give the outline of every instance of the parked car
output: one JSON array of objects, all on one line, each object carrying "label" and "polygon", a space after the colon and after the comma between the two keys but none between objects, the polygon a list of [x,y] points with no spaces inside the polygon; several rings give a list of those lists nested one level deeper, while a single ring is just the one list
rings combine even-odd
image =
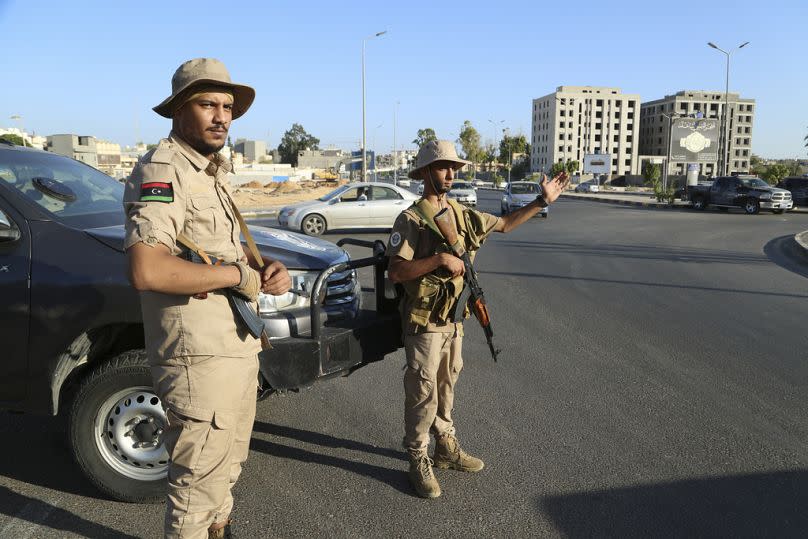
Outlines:
[{"label": "parked car", "polygon": [[318,236],[329,230],[367,228],[392,228],[394,222],[399,213],[411,205],[418,197],[407,189],[392,185],[372,183],[351,183],[339,187],[316,200],[297,203],[283,208],[279,211],[278,220],[281,226],[294,230],[299,230],[310,236]]},{"label": "parked car", "polygon": [[599,185],[595,182],[584,182],[579,184],[575,187],[574,191],[578,193],[586,192],[591,193],[595,193],[599,192]]},{"label": "parked car", "polygon": [[[0,308],[0,342],[4,343],[0,365],[0,407],[17,411],[58,415],[67,418],[68,445],[83,474],[104,493],[121,501],[144,501],[164,496],[168,457],[160,433],[167,420],[159,399],[153,392],[151,375],[146,356],[139,296],[127,280],[124,242],[123,185],[86,164],[52,153],[0,143]],[[344,250],[329,242],[284,231],[250,226],[260,251],[286,264],[298,294],[259,297],[259,313],[269,333],[273,350],[259,354],[261,391],[307,387],[321,378],[346,374],[369,362],[378,360],[399,347],[400,321],[394,301],[384,296],[384,283],[376,283],[376,311],[362,310],[357,267],[376,264],[376,278],[384,273],[384,243],[374,244],[374,257],[353,262]],[[27,440],[17,438],[14,443],[24,445]],[[310,304],[310,298],[324,298]]]},{"label": "parked car", "polygon": [[417,194],[421,196],[423,195],[424,189],[424,185],[423,181],[420,181],[417,188]]},{"label": "parked car", "polygon": [[780,181],[776,187],[787,190],[791,193],[793,204],[796,206],[808,207],[808,177],[804,176],[796,176],[792,177],[788,177]]},{"label": "parked car", "polygon": [[703,210],[711,206],[717,207],[721,210],[726,211],[734,207],[743,209],[747,214],[757,214],[762,209],[767,209],[776,214],[780,214],[793,207],[792,195],[789,191],[773,187],[760,178],[752,177],[725,176],[716,178],[709,186],[701,185],[687,186],[687,196],[694,209]]},{"label": "parked car", "polygon": [[475,188],[469,182],[463,181],[453,181],[452,186],[447,196],[454,199],[458,202],[465,205],[473,207],[477,205],[477,196]]},{"label": "parked car", "polygon": [[[525,206],[533,201],[543,193],[539,183],[527,181],[514,181],[506,185],[503,196],[501,200],[501,213],[504,215]],[[540,210],[539,215],[545,219],[548,215],[548,206]]]},{"label": "parked car", "polygon": [[491,188],[495,185],[493,184],[495,183],[478,179],[471,182],[474,187],[477,188],[481,187],[486,188]]},{"label": "parked car", "polygon": [[403,187],[407,188],[411,187],[411,181],[409,178],[405,177],[399,177],[396,182],[396,183],[399,187]]}]

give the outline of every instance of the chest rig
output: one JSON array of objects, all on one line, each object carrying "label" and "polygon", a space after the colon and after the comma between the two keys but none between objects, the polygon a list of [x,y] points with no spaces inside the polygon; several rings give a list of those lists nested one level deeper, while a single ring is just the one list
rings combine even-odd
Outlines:
[{"label": "chest rig", "polygon": [[[459,300],[463,296],[464,284],[463,276],[452,277],[441,268],[415,279],[402,283],[407,294],[411,300],[409,317],[409,321],[418,326],[426,327],[430,322],[441,325],[450,322],[459,322],[470,315],[466,305],[460,305]],[[470,211],[452,199],[446,200],[452,210],[459,239],[472,258],[481,244],[478,232],[484,229],[482,219],[476,212]],[[435,240],[435,247],[427,256],[443,252],[452,253],[444,237],[433,221],[437,212],[433,205],[423,198],[407,209],[419,219],[419,226],[422,230],[429,228]]]}]

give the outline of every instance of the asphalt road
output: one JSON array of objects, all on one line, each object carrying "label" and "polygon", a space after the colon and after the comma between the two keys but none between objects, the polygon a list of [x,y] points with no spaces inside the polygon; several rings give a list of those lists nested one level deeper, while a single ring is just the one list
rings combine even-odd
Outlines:
[{"label": "asphalt road", "polygon": [[[491,237],[476,260],[492,313],[497,343],[503,350],[497,365],[491,361],[480,329],[472,321],[466,325],[465,367],[459,382],[455,416],[463,447],[486,460],[486,469],[477,475],[437,471],[444,495],[435,501],[416,498],[407,483],[405,454],[401,451],[403,354],[301,392],[274,397],[260,404],[248,464],[236,489],[238,537],[537,537],[633,537],[662,536],[805,537],[808,533],[808,341],[805,330],[808,262],[790,249],[790,235],[808,228],[808,214],[784,215],[655,210],[563,199],[552,207],[549,219],[534,219],[510,234]],[[158,537],[164,506],[122,504],[102,499],[88,486],[70,461],[59,420],[2,415],[0,424],[0,535],[12,537]],[[482,210],[498,211],[497,194],[479,191]],[[348,235],[374,239],[386,233],[327,234],[329,241]],[[363,249],[351,247],[354,256],[365,256]]]}]

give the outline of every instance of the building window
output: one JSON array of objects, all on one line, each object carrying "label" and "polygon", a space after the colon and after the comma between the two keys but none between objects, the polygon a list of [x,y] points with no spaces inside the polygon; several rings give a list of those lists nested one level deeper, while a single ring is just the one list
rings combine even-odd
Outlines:
[{"label": "building window", "polygon": [[687,112],[687,103],[683,103],[685,102],[681,103],[680,104],[680,112]]},{"label": "building window", "polygon": [[634,117],[634,113],[630,111],[629,113],[628,111],[627,118],[629,119],[633,119]]},{"label": "building window", "polygon": [[602,107],[603,105],[603,101],[602,99],[598,99],[597,101],[596,99],[596,106],[598,106]]},{"label": "building window", "polygon": [[598,123],[595,123],[595,129],[600,129],[602,128],[602,124],[600,122],[596,122]]},{"label": "building window", "polygon": [[601,111],[597,111],[596,114],[596,118],[602,118],[603,115]]},{"label": "building window", "polygon": [[559,128],[564,128],[564,126],[565,126],[563,121],[559,123]]},{"label": "building window", "polygon": [[600,134],[596,134],[594,139],[596,142],[600,142],[601,140],[601,136]]},{"label": "building window", "polygon": [[613,140],[616,143],[620,142],[619,141],[619,135],[614,135]]},{"label": "building window", "polygon": [[617,131],[619,131],[619,123],[614,123],[613,125],[613,129]]}]

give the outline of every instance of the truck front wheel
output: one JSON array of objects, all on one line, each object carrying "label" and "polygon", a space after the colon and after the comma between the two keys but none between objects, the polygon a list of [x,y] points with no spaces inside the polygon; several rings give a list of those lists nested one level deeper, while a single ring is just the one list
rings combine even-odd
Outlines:
[{"label": "truck front wheel", "polygon": [[165,495],[169,457],[163,443],[162,435],[166,424],[165,414],[159,398],[153,392],[150,371],[144,349],[125,352],[91,370],[79,387],[71,407],[68,427],[69,445],[76,461],[86,476],[98,489],[115,499],[127,502],[147,502],[156,501]]},{"label": "truck front wheel", "polygon": [[746,213],[751,215],[759,213],[760,208],[760,204],[758,200],[749,198],[745,201],[744,206],[744,210]]},{"label": "truck front wheel", "polygon": [[697,196],[692,198],[692,205],[694,209],[699,210],[705,210],[707,206],[706,199],[701,196]]}]

